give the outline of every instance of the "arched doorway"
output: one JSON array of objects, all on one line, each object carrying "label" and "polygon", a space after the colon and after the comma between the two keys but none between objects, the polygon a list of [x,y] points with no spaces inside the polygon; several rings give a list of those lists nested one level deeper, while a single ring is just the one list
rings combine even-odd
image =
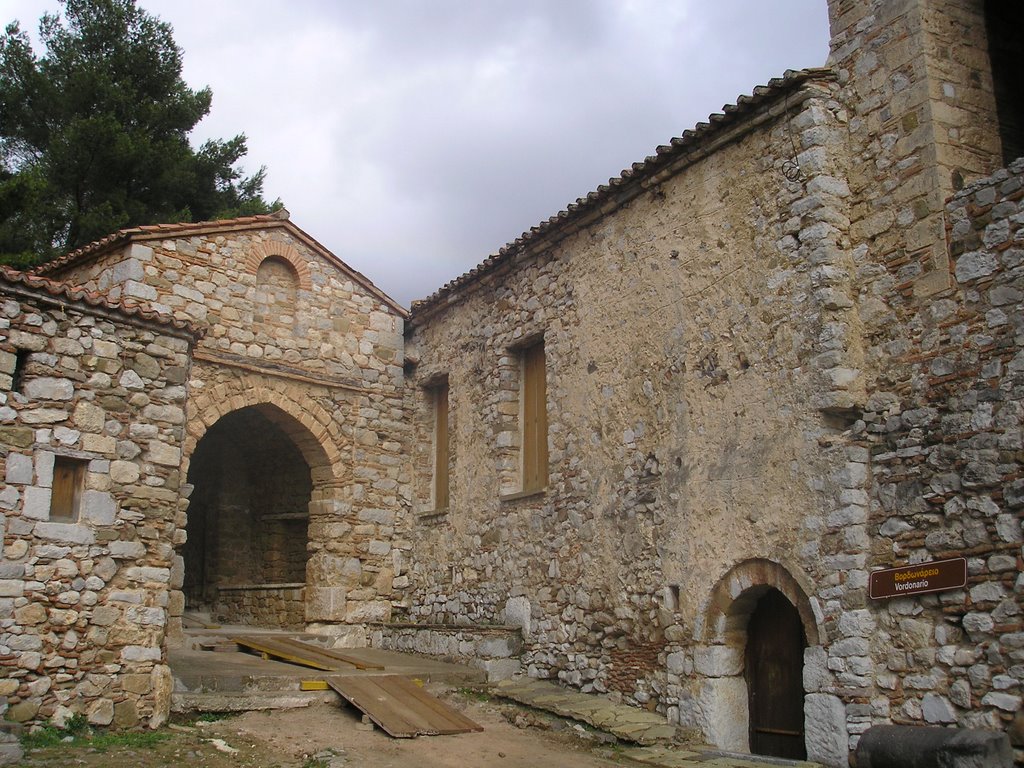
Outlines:
[{"label": "arched doorway", "polygon": [[748,623],[744,676],[747,684],[750,752],[755,754],[801,760],[806,758],[804,731],[803,655],[807,644],[799,613],[794,605],[778,590],[770,589],[757,601]]},{"label": "arched doorway", "polygon": [[[706,719],[701,725],[709,742],[724,749],[785,757],[806,755],[807,733],[820,737],[824,727],[807,707],[802,685],[805,650],[818,647],[826,633],[807,587],[780,563],[761,558],[742,561],[728,570],[711,589],[696,627],[695,667],[704,675],[699,700]],[[776,719],[782,707],[787,712],[783,720]]]},{"label": "arched doorway", "polygon": [[297,629],[305,623],[303,605],[306,576],[309,511],[313,488],[310,466],[280,421],[291,419],[270,405],[243,407],[222,417],[206,431],[190,457],[188,482],[194,487],[188,511],[187,539],[182,552],[185,566],[183,587],[187,611],[206,613],[215,621]]}]

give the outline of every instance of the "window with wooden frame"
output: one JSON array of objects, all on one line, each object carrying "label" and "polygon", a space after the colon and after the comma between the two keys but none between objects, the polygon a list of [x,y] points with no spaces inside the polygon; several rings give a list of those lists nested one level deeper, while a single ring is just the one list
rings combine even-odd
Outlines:
[{"label": "window with wooden frame", "polygon": [[447,379],[430,388],[433,414],[433,483],[432,487],[433,509],[439,511],[447,509],[449,505],[449,466],[450,458],[449,425],[449,387]]},{"label": "window with wooden frame", "polygon": [[86,470],[88,462],[84,460],[69,457],[57,456],[54,462],[50,510],[50,520],[64,522],[76,522],[79,518],[81,496],[84,488]]},{"label": "window with wooden frame", "polygon": [[546,366],[543,340],[540,340],[521,349],[520,407],[522,442],[521,449],[522,491],[527,492],[543,490],[547,486],[548,478],[547,412],[546,393]]}]

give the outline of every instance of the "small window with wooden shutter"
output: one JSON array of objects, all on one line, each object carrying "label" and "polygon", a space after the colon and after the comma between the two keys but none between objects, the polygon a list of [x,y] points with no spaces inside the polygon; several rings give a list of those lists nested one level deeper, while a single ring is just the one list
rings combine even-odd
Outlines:
[{"label": "small window with wooden shutter", "polygon": [[522,490],[526,492],[543,490],[547,486],[548,478],[547,414],[546,391],[546,367],[543,340],[521,349],[521,376],[522,482]]},{"label": "small window with wooden shutter", "polygon": [[449,384],[445,381],[431,388],[432,403],[434,418],[433,451],[433,509],[439,511],[447,509],[449,505],[449,465],[450,459],[449,428]]},{"label": "small window with wooden shutter", "polygon": [[23,393],[25,371],[30,353],[28,349],[16,349],[16,355],[15,366],[12,375],[11,392]]},{"label": "small window with wooden shutter", "polygon": [[54,463],[50,511],[50,520],[62,522],[76,522],[79,518],[81,496],[84,488],[87,461],[79,459],[57,456]]}]

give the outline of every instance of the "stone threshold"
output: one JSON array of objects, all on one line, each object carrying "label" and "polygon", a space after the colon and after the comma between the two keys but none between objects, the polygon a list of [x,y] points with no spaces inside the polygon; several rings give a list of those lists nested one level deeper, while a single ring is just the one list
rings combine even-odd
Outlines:
[{"label": "stone threshold", "polygon": [[624,751],[621,755],[639,764],[661,768],[763,768],[767,766],[785,766],[791,768],[825,768],[819,764],[805,761],[796,761],[742,753],[723,751],[707,746],[682,746],[678,747],[643,747]]},{"label": "stone threshold", "polygon": [[763,756],[723,751],[711,746],[685,743],[693,731],[673,725],[661,715],[623,704],[616,704],[604,695],[582,693],[547,681],[521,677],[499,682],[491,688],[493,694],[527,706],[590,725],[623,741],[642,746],[624,748],[618,755],[635,763],[662,768],[763,768],[770,765],[794,768],[824,768],[820,764],[804,761],[793,761]]},{"label": "stone threshold", "polygon": [[678,729],[662,715],[626,705],[615,703],[603,695],[581,693],[575,690],[563,688],[548,681],[519,677],[499,682],[491,689],[497,696],[564,717],[585,723],[608,733],[620,740],[642,745],[671,744],[678,739]]}]

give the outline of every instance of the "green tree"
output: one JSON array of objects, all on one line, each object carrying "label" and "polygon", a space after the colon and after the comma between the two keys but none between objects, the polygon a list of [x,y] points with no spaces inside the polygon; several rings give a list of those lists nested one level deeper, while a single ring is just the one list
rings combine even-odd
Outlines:
[{"label": "green tree", "polygon": [[182,52],[173,39],[172,27],[137,6],[135,0],[61,0],[63,14],[45,14],[40,21],[40,35],[46,54],[37,58],[28,37],[14,21],[0,38],[0,259],[24,265],[41,262],[125,227],[161,222],[197,221],[269,212],[281,203],[269,204],[261,197],[265,168],[246,178],[236,166],[247,152],[245,136],[207,141],[195,151],[187,135],[209,111],[212,95],[209,87],[193,92],[182,79]]}]

